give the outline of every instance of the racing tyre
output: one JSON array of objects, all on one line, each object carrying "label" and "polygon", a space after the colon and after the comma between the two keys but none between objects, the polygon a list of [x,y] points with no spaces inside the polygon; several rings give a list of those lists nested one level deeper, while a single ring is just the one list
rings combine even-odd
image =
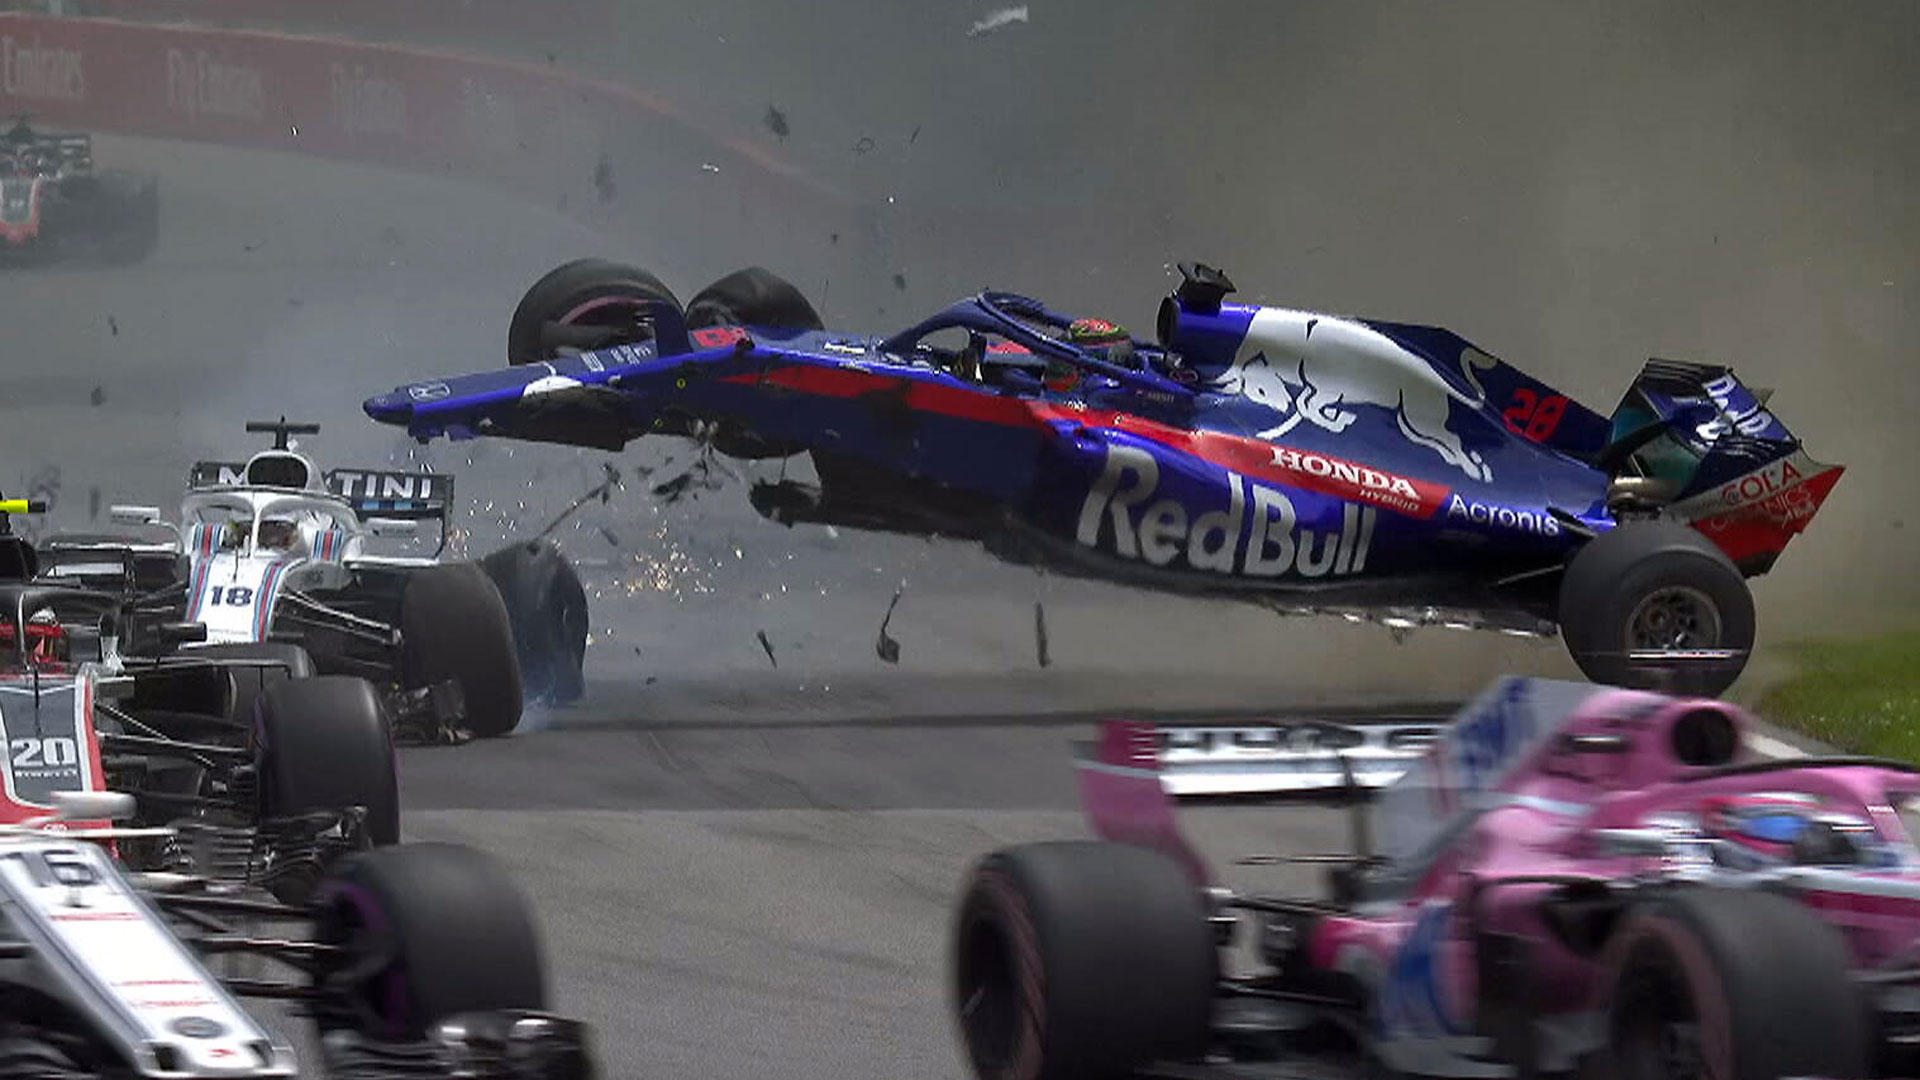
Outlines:
[{"label": "racing tyre", "polygon": [[1112,843],[1058,842],[1020,846],[993,854],[976,866],[964,895],[953,939],[953,1002],[966,1055],[979,1080],[1110,1080],[1156,1061],[1193,1060],[1207,1048],[1219,957],[1199,892],[1176,863],[1148,849]]},{"label": "racing tyre", "polygon": [[723,277],[698,293],[686,307],[687,326],[691,329],[714,326],[751,326],[790,331],[824,330],[824,324],[814,308],[796,286],[763,268],[749,267]]},{"label": "racing tyre", "polygon": [[479,738],[508,735],[520,721],[523,699],[522,683],[511,622],[499,589],[477,563],[463,562],[426,567],[408,575],[402,598],[400,622],[403,640],[402,681],[407,689],[430,687],[451,679],[459,684],[465,704],[467,729]]},{"label": "racing tyre", "polygon": [[563,347],[589,349],[647,340],[650,336],[644,304],[661,300],[679,309],[679,302],[660,280],[647,271],[602,259],[581,259],[559,266],[540,279],[525,293],[514,313],[509,328],[507,350],[509,365],[521,365],[554,359]]},{"label": "racing tyre", "polygon": [[489,856],[461,845],[420,843],[372,850],[344,859],[315,893],[315,940],[342,948],[345,955],[315,977],[324,1005],[315,1012],[320,1031],[348,1029],[379,1040],[416,1041],[425,1038],[437,1022],[463,1013],[513,1010],[546,1011],[547,989],[543,952],[528,902],[505,870]]},{"label": "racing tyre", "polygon": [[[1754,601],[1745,580],[1727,556],[1696,530],[1671,521],[1631,521],[1600,535],[1575,554],[1562,579],[1558,603],[1559,622],[1569,651],[1582,671],[1596,683],[1717,698],[1738,678],[1755,641]],[[1630,659],[1629,651],[1647,649],[1732,650],[1736,655],[1726,660],[1687,660],[1668,665]]]},{"label": "racing tyre", "polygon": [[103,182],[100,195],[112,200],[110,211],[103,208],[102,217],[108,233],[101,247],[101,258],[110,265],[125,265],[139,263],[149,258],[157,246],[159,217],[158,181],[150,178],[125,177],[112,184]]},{"label": "racing tyre", "polygon": [[567,705],[579,699],[585,689],[582,671],[588,626],[587,596],[573,567],[556,545],[546,541],[528,541],[507,547],[484,557],[479,563],[500,592],[508,612],[518,656],[525,700]]},{"label": "racing tyre", "polygon": [[293,680],[284,679],[268,687],[259,697],[253,739],[259,786],[259,806],[262,819],[277,819],[358,806],[365,808],[367,833],[375,845],[395,844],[399,838],[398,785],[390,725],[376,688],[360,677],[332,675]]},{"label": "racing tyre", "polygon": [[315,664],[302,646],[279,642],[196,645],[188,655],[192,658],[222,661],[246,661],[226,668],[233,689],[226,716],[237,721],[250,722],[257,702],[268,687],[292,679],[306,679],[315,676]]},{"label": "racing tyre", "polygon": [[1839,934],[1798,903],[1772,892],[1689,887],[1629,912],[1602,955],[1602,1007],[1607,1019],[1609,1075],[1631,1080],[1708,1076],[1721,1080],[1775,1080],[1780,1077],[1860,1078],[1871,1075],[1873,1033],[1866,999],[1850,979],[1847,948]]}]

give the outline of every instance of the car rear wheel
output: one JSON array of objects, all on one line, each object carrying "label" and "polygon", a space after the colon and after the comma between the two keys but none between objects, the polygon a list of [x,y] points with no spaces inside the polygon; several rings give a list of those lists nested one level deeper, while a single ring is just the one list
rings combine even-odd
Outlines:
[{"label": "car rear wheel", "polygon": [[224,664],[232,687],[227,716],[235,721],[250,722],[256,702],[269,687],[289,679],[306,679],[315,675],[315,665],[307,651],[299,645],[281,642],[252,642],[196,645],[189,654],[194,658],[230,662]]},{"label": "car rear wheel", "polygon": [[425,567],[408,575],[401,607],[402,679],[405,689],[428,688],[452,679],[459,684],[464,699],[466,728],[478,737],[497,737],[509,734],[520,721],[523,704],[523,687],[511,621],[499,589],[477,563],[461,562]]},{"label": "car rear wheel", "polygon": [[509,874],[491,857],[462,845],[422,843],[378,849],[347,858],[317,889],[315,939],[338,950],[333,961],[315,976],[321,997],[315,1020],[323,1032],[345,1028],[379,1040],[419,1041],[441,1021],[460,1014],[502,1011],[544,1011],[547,1007],[546,963],[529,904]]},{"label": "car rear wheel", "polygon": [[588,609],[586,593],[575,570],[556,545],[546,541],[518,543],[485,556],[479,563],[501,593],[510,618],[521,671],[524,697],[529,703],[570,704],[584,693],[583,665],[588,631]]},{"label": "car rear wheel", "polygon": [[754,326],[768,329],[794,331],[823,330],[824,325],[819,315],[799,289],[781,277],[761,267],[749,267],[730,274],[716,281],[694,296],[686,308],[687,324],[690,330],[713,326]]},{"label": "car rear wheel", "polygon": [[[1711,697],[1721,695],[1743,671],[1755,639],[1756,619],[1752,595],[1741,573],[1722,552],[1696,530],[1672,521],[1629,521],[1597,537],[1575,554],[1562,580],[1558,601],[1559,621],[1567,647],[1582,671],[1596,683]],[[1726,652],[1721,658],[1685,657],[1686,652]]]},{"label": "car rear wheel", "polygon": [[510,366],[549,361],[569,350],[584,351],[651,339],[649,304],[663,302],[679,309],[679,301],[659,279],[646,270],[592,257],[567,263],[542,276],[524,295],[511,318],[506,352]]},{"label": "car rear wheel", "polygon": [[1805,907],[1781,895],[1755,890],[1688,888],[1629,912],[1602,955],[1602,1008],[1607,1020],[1609,1074],[1625,1080],[1672,1080],[1704,1076],[1724,1080],[1772,1080],[1779,1077],[1857,1078],[1871,1075],[1872,1042],[1867,1003],[1850,978],[1848,951],[1839,934]]},{"label": "car rear wheel", "polygon": [[964,896],[953,938],[953,1002],[965,1053],[978,1080],[1107,1080],[1158,1061],[1191,1060],[1206,1051],[1219,958],[1199,892],[1177,864],[1150,849],[1110,843],[1064,842],[1027,845],[998,852],[976,866]]}]

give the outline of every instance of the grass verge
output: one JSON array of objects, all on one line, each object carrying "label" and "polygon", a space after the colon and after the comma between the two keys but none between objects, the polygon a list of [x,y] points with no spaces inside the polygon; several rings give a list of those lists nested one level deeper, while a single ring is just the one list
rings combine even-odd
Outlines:
[{"label": "grass verge", "polygon": [[1907,630],[1875,636],[1802,642],[1782,648],[1795,672],[1761,694],[1756,711],[1766,719],[1848,752],[1920,761],[1920,630]]}]

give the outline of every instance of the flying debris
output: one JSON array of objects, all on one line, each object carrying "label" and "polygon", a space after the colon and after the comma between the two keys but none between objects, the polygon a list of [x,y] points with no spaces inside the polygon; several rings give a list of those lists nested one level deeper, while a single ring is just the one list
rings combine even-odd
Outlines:
[{"label": "flying debris", "polygon": [[997,9],[975,22],[969,30],[968,37],[977,37],[1000,29],[1015,23],[1026,23],[1030,21],[1028,5]]},{"label": "flying debris", "polygon": [[765,126],[780,139],[784,141],[790,134],[790,127],[786,113],[775,105],[770,104],[763,119]]},{"label": "flying debris", "polygon": [[900,644],[887,633],[890,621],[904,590],[896,590],[881,624],[876,644],[877,655],[884,663],[897,664],[900,657]]},{"label": "flying debris", "polygon": [[756,632],[756,637],[766,654],[773,667],[777,669],[778,665],[773,648],[764,629]]},{"label": "flying debris", "polygon": [[1034,607],[1036,652],[1038,664],[1042,669],[1050,666],[1050,659],[1048,637],[1045,620],[1043,603],[1037,600]]},{"label": "flying debris", "polygon": [[[585,505],[597,499],[603,505],[609,504],[613,490],[624,489],[622,474],[611,462],[602,462],[603,482],[591,488],[578,498],[539,534],[539,538],[545,538],[551,534],[563,523]],[[603,532],[611,543],[618,547],[618,541],[603,528]]]}]

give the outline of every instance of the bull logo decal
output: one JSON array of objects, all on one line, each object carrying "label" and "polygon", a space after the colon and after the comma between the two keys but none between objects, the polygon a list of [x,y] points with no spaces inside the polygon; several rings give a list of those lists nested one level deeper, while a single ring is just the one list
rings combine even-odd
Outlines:
[{"label": "bull logo decal", "polygon": [[1461,393],[1421,358],[1379,332],[1353,322],[1276,309],[1263,309],[1254,317],[1234,362],[1211,387],[1219,392],[1242,396],[1287,416],[1279,425],[1258,433],[1263,440],[1280,438],[1304,421],[1332,434],[1342,433],[1359,419],[1359,405],[1389,409],[1403,438],[1428,449],[1475,481],[1492,481],[1492,470],[1477,452],[1466,450],[1458,434],[1448,427],[1450,403],[1456,400],[1472,408],[1486,404],[1477,373],[1494,367],[1499,361],[1469,346],[1460,357],[1462,374],[1473,390],[1472,397]]}]

